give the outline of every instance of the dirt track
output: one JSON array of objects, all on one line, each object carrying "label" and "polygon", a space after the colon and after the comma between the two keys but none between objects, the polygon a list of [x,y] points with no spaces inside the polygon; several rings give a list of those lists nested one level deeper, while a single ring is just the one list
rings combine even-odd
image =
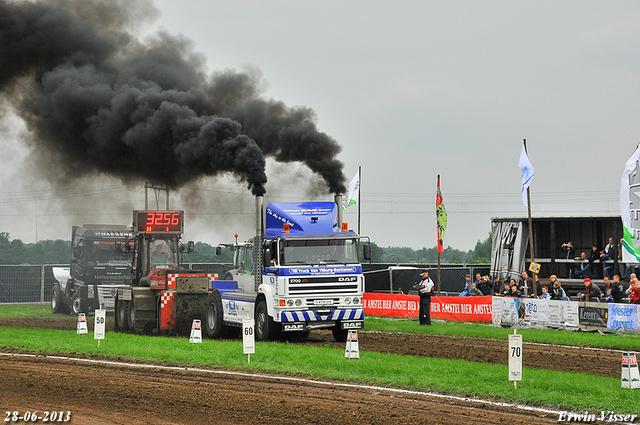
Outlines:
[{"label": "dirt track", "polygon": [[[21,412],[62,410],[71,412],[73,424],[177,424],[232,423],[237,424],[260,423],[359,423],[376,424],[437,423],[458,424],[497,423],[522,424],[557,423],[558,415],[541,413],[458,400],[436,398],[421,394],[328,385],[260,376],[230,375],[199,371],[134,368],[50,358],[2,356],[0,360],[0,375],[3,383],[0,389],[1,411],[14,410]],[[360,351],[375,351],[434,357],[456,358],[482,362],[502,363],[506,361],[506,342],[500,341],[369,332],[360,332]],[[619,376],[620,352],[528,345],[524,359],[525,365],[556,370],[578,371],[606,376]],[[39,321],[39,326],[75,329],[75,322],[68,321]],[[306,344],[324,344],[331,339],[328,332],[314,332]],[[602,369],[587,371],[579,369],[579,364],[602,364]],[[0,320],[0,326],[21,325],[20,321]]]}]

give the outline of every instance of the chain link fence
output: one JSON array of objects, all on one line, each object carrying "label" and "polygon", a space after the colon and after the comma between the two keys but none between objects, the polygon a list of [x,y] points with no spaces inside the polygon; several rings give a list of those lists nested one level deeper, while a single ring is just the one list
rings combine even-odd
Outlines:
[{"label": "chain link fence", "polygon": [[[52,267],[69,267],[68,263],[65,265],[0,265],[0,303],[36,303],[45,304],[50,302],[52,289],[53,285],[58,283],[53,274]],[[223,263],[207,263],[199,264],[193,263],[184,265],[191,269],[213,274],[218,274],[219,279],[223,279],[225,273],[231,266],[231,264]]]}]

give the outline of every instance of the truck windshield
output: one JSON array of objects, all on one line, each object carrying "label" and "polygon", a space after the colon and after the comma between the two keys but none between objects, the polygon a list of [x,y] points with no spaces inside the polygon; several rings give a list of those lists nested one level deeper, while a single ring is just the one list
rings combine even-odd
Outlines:
[{"label": "truck windshield", "polygon": [[174,240],[170,240],[157,239],[151,242],[150,258],[150,262],[152,266],[159,264],[177,264],[177,248]]},{"label": "truck windshield", "polygon": [[311,240],[283,240],[283,253],[284,265],[295,265],[304,264],[308,265],[329,264],[355,264],[359,263],[357,248],[357,244],[355,239],[315,239]]},{"label": "truck windshield", "polygon": [[87,255],[87,258],[92,258],[99,263],[114,264],[130,264],[131,262],[132,252],[122,252],[116,249],[116,243],[113,241],[91,241],[87,243],[86,251]]}]

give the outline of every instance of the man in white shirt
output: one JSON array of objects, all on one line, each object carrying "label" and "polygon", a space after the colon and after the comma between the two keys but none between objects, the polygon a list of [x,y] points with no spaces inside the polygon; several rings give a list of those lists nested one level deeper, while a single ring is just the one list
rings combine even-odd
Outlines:
[{"label": "man in white shirt", "polygon": [[434,285],[433,281],[429,278],[427,270],[421,270],[420,275],[422,280],[416,284],[416,289],[418,290],[420,298],[419,317],[420,325],[431,325],[430,310],[431,296]]}]

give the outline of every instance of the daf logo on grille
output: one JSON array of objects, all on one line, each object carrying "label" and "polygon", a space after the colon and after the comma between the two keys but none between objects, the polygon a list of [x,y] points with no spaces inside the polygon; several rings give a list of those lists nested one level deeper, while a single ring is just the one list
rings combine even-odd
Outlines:
[{"label": "daf logo on grille", "polygon": [[348,277],[338,277],[338,282],[352,282],[357,281],[357,276],[352,276]]},{"label": "daf logo on grille", "polygon": [[304,324],[285,324],[284,326],[284,330],[287,331],[303,331],[304,329]]}]

